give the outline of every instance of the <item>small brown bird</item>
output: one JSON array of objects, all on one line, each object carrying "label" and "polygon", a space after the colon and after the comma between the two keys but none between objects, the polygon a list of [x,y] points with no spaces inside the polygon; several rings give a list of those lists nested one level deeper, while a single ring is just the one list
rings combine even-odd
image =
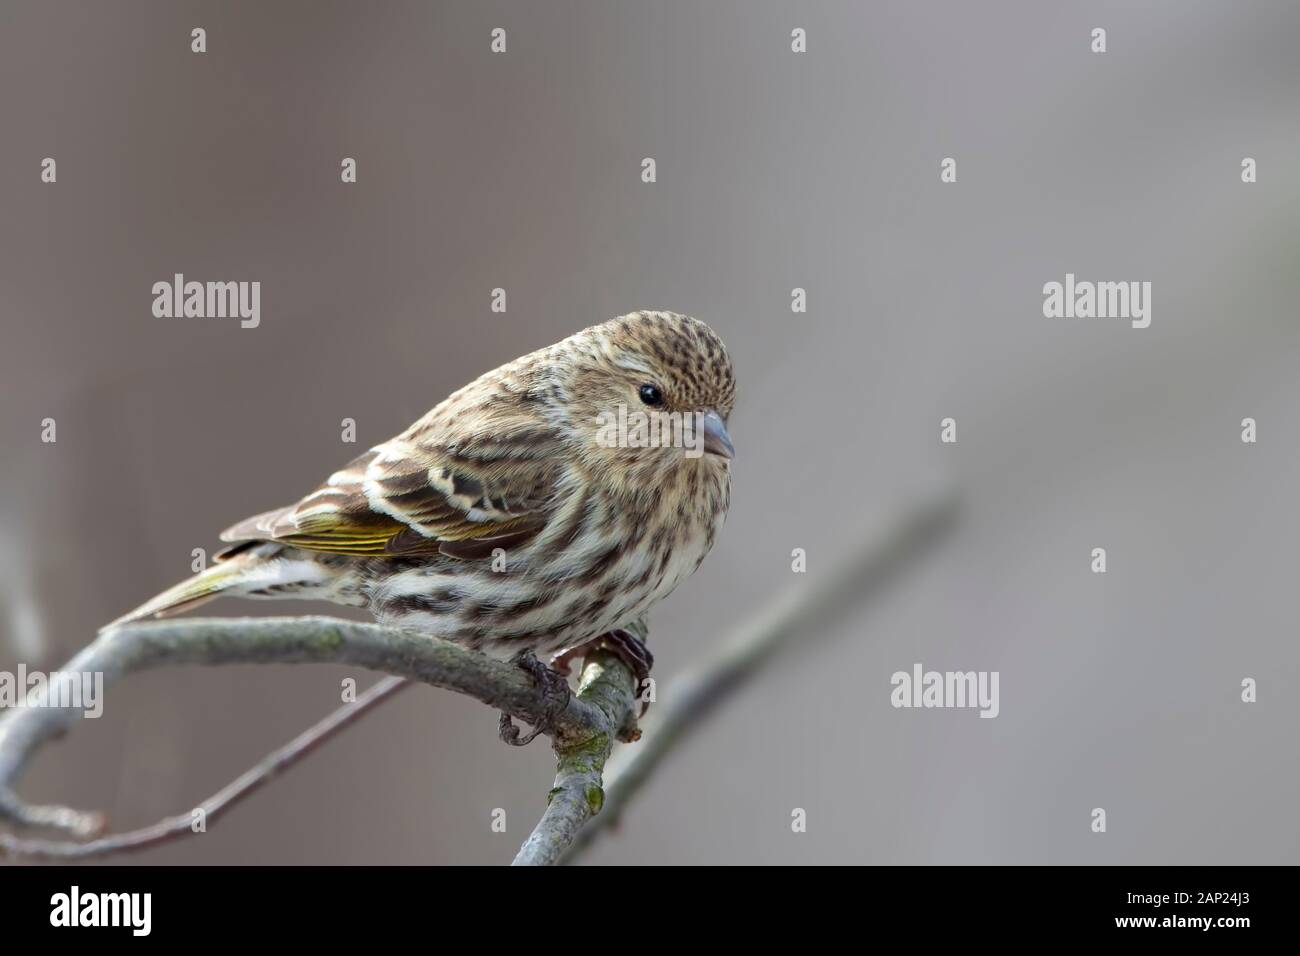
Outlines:
[{"label": "small brown bird", "polygon": [[725,345],[707,325],[688,316],[667,312],[637,312],[594,326],[496,369],[460,389],[399,435],[362,454],[297,503],[241,521],[220,536],[233,543],[208,569],[164,592],[109,626],[177,613],[224,594],[244,597],[317,599],[366,608],[383,624],[439,636],[496,657],[516,658],[533,670],[534,654],[555,655],[560,667],[594,645],[610,646],[645,676],[652,658],[626,627],[696,570],[712,546],[729,508],[732,444],[725,427],[734,403],[734,374]]}]

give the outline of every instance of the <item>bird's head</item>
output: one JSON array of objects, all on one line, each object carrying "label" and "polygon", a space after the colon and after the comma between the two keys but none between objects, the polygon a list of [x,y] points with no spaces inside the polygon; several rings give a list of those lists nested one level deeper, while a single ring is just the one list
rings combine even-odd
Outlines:
[{"label": "bird's head", "polygon": [[567,371],[565,385],[572,432],[583,446],[584,455],[594,466],[652,468],[659,470],[706,467],[725,470],[736,452],[726,429],[735,396],[734,371],[724,343],[708,325],[692,317],[670,312],[635,312],[584,330],[559,345]]}]

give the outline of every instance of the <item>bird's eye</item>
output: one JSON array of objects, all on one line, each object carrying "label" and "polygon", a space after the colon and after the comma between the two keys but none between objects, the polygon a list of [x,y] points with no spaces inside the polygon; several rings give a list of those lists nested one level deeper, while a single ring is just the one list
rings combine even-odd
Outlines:
[{"label": "bird's eye", "polygon": [[656,386],[648,383],[640,386],[639,391],[639,396],[644,405],[654,407],[659,406],[663,404],[664,400],[661,390]]}]

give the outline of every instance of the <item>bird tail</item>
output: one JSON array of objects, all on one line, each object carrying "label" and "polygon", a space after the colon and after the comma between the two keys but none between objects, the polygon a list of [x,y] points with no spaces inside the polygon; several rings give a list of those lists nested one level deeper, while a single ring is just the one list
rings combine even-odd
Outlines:
[{"label": "bird tail", "polygon": [[241,593],[256,576],[253,572],[265,566],[265,558],[255,549],[234,549],[221,554],[210,567],[162,592],[101,629],[105,630],[145,619],[166,617],[195,608],[227,592]]}]

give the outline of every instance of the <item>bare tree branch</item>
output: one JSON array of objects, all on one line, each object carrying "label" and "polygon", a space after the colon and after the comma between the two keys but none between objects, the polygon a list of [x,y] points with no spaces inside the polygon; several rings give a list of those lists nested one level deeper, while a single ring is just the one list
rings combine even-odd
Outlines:
[{"label": "bare tree branch", "polygon": [[[102,673],[106,689],[133,671],[171,665],[324,662],[353,665],[461,692],[531,724],[552,716],[551,733],[558,746],[581,744],[597,733],[614,733],[604,712],[581,696],[570,697],[561,710],[520,668],[428,636],[326,617],[194,619],[142,623],[104,632],[70,661],[45,689],[0,719],[0,818],[18,827],[51,827],[78,838],[97,835],[103,829],[103,815],[59,807],[32,807],[19,799],[13,790],[35,751],[80,719],[80,710],[42,705],[61,698],[59,682],[79,680],[82,673]],[[627,671],[616,659],[605,667]]]},{"label": "bare tree branch", "polygon": [[[200,805],[210,819],[274,778],[411,680],[461,692],[534,725],[549,716],[558,769],[545,813],[516,856],[515,865],[546,865],[567,860],[586,846],[618,814],[675,743],[791,637],[814,631],[850,597],[875,588],[943,528],[955,510],[950,498],[941,498],[907,512],[882,535],[872,536],[832,574],[808,578],[752,617],[707,665],[684,675],[661,695],[666,701],[652,717],[654,731],[617,771],[607,792],[602,782],[615,739],[637,740],[635,679],[621,659],[603,650],[586,660],[578,694],[559,703],[521,669],[428,636],[324,617],[183,620],[137,624],[104,633],[71,660],[42,693],[0,719],[0,818],[16,826],[53,828],[81,840],[103,833],[104,814],[24,804],[13,790],[35,751],[78,719],[76,709],[40,706],[60,697],[59,681],[79,680],[82,673],[103,673],[106,688],[133,671],[168,665],[321,662],[350,664],[391,675],[263,760]],[[137,830],[84,842],[20,839],[0,833],[0,855],[65,859],[90,857],[155,845],[191,833],[192,811]],[[645,638],[643,621],[632,626]],[[596,824],[586,824],[604,809]]]}]

